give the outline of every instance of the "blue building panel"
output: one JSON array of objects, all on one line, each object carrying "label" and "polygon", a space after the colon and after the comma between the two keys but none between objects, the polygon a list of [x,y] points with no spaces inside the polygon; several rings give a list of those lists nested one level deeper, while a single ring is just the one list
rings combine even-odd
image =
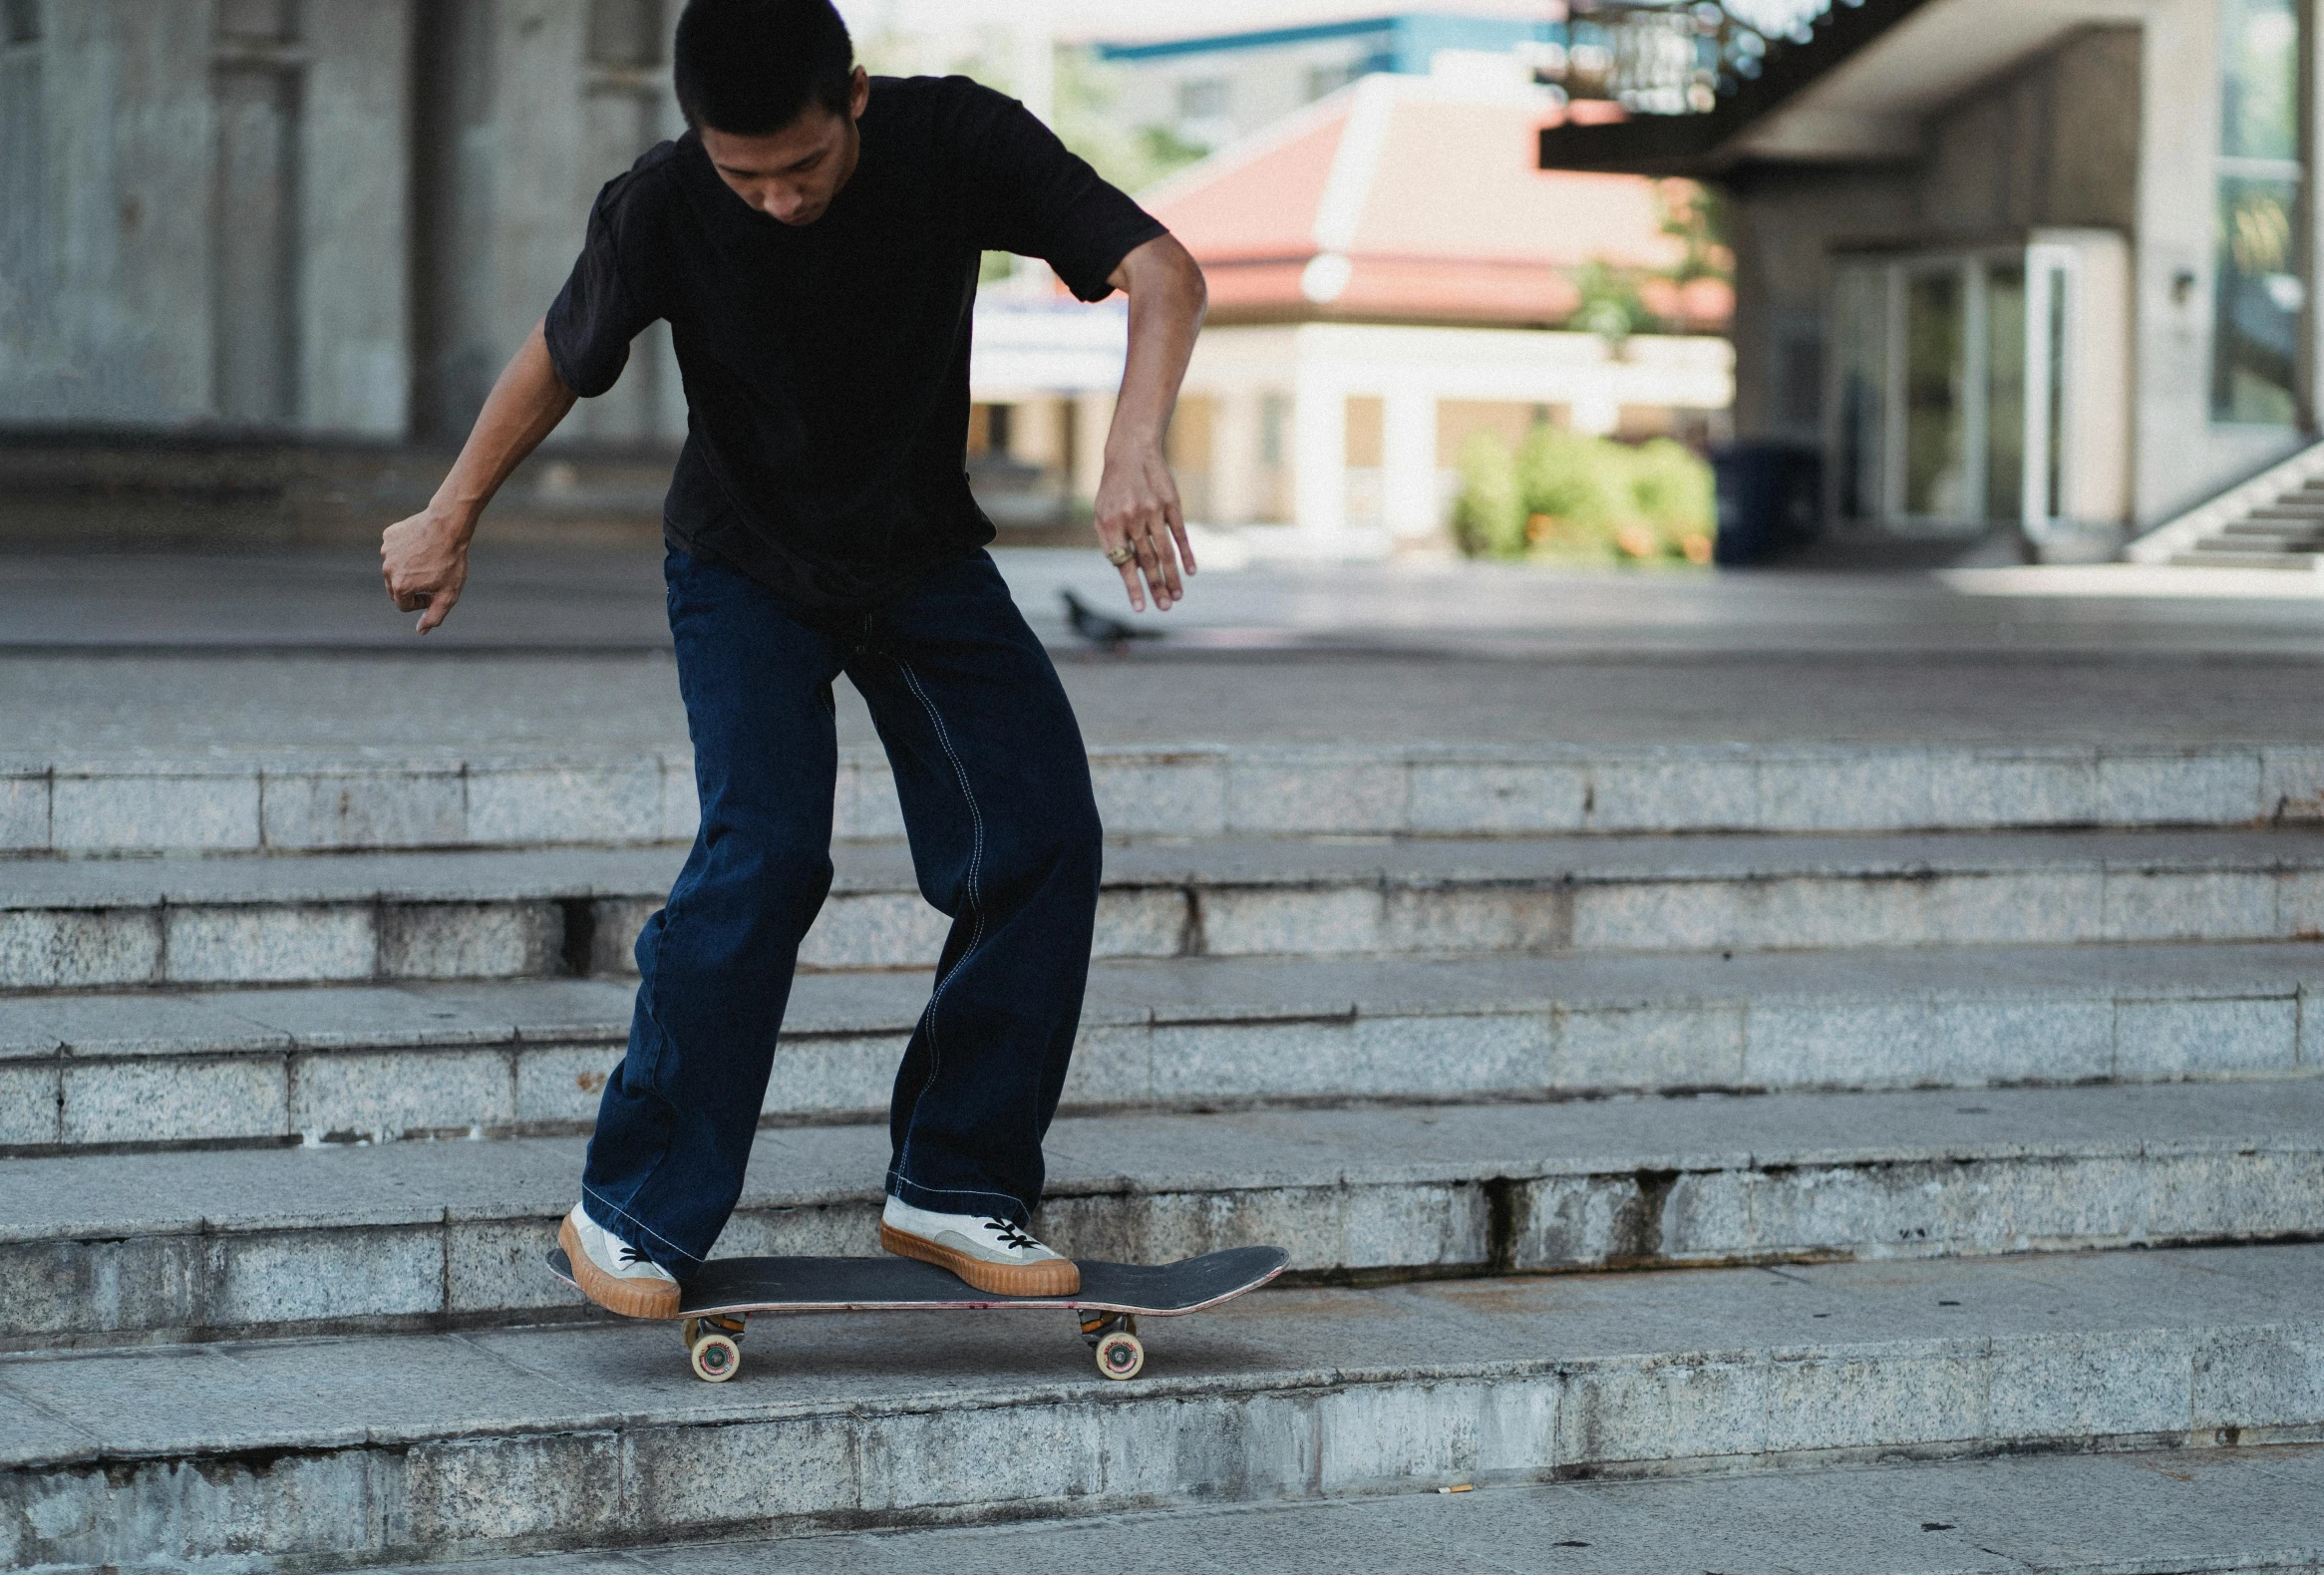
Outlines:
[{"label": "blue building panel", "polygon": [[1340,39],[1358,39],[1371,45],[1370,69],[1425,75],[1436,52],[1447,49],[1504,52],[1522,43],[1558,41],[1562,24],[1520,21],[1504,17],[1467,16],[1432,13],[1403,13],[1351,20],[1138,43],[1100,43],[1095,47],[1101,59],[1129,63],[1149,62],[1208,54],[1246,51]]}]

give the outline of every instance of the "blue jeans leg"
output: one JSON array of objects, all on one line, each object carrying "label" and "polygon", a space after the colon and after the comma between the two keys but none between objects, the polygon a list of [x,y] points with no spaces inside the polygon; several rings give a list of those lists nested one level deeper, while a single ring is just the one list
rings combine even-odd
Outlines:
[{"label": "blue jeans leg", "polygon": [[1059,1100],[1080,1018],[1101,872],[1101,833],[1081,735],[1053,665],[1021,617],[990,557],[980,552],[933,575],[912,596],[865,619],[862,642],[845,656],[845,670],[871,711],[892,769],[922,895],[953,920],[930,997],[899,1067],[891,1104],[889,1192],[916,1206],[1029,1221],[1045,1178],[1041,1144]]},{"label": "blue jeans leg", "polygon": [[801,941],[828,894],[836,749],[828,689],[840,664],[831,638],[747,577],[712,561],[672,553],[665,570],[680,685],[687,711],[702,812],[700,829],[665,906],[648,920],[635,946],[640,978],[627,1053],[605,1088],[584,1170],[583,1203],[592,1218],[683,1278],[706,1257],[739,1197]]}]

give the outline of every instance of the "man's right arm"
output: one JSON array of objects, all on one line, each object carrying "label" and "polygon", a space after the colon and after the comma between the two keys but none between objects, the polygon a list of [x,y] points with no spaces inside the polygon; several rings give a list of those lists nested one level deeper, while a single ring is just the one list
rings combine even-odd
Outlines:
[{"label": "man's right arm", "polygon": [[467,577],[469,544],[483,510],[513,470],[561,422],[578,398],[557,379],[546,348],[543,327],[536,324],[495,385],[451,472],[425,509],[386,528],[381,553],[385,587],[399,610],[423,612],[416,632],[424,634],[443,622],[459,598]]}]

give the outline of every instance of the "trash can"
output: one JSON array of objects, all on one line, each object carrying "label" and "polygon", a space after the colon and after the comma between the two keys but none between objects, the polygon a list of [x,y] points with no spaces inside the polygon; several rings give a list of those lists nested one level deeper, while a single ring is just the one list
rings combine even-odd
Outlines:
[{"label": "trash can", "polygon": [[1813,447],[1790,443],[1751,441],[1721,445],[1713,451],[1717,521],[1713,560],[1722,567],[1767,563],[1810,542],[1820,534],[1822,519],[1821,452]]}]

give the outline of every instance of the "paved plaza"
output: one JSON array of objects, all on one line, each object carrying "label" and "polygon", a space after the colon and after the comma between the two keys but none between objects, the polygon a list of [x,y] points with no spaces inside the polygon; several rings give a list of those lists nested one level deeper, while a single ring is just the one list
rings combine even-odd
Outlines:
[{"label": "paved plaza", "polygon": [[[2237,594],[2091,594],[2088,577],[2056,576],[2069,595],[1996,571],[2011,594],[1970,594],[1935,574],[1781,571],[1726,575],[1582,573],[1493,565],[1399,564],[1249,568],[1199,575],[1181,609],[1132,620],[1162,635],[1107,651],[1076,637],[1062,619],[1061,588],[1115,610],[1122,594],[1093,554],[1018,549],[1000,557],[1028,617],[1051,644],[1092,744],[1896,742],[2165,744],[2324,738],[2324,604],[2306,575],[2187,571],[2163,587],[2218,585]],[[423,642],[386,603],[369,560],[342,554],[259,557],[16,557],[0,577],[0,749],[15,758],[319,748],[470,755],[495,749],[609,754],[685,744],[656,563],[649,551],[487,549],[454,620]],[[842,743],[871,741],[861,705],[840,685]]]}]

